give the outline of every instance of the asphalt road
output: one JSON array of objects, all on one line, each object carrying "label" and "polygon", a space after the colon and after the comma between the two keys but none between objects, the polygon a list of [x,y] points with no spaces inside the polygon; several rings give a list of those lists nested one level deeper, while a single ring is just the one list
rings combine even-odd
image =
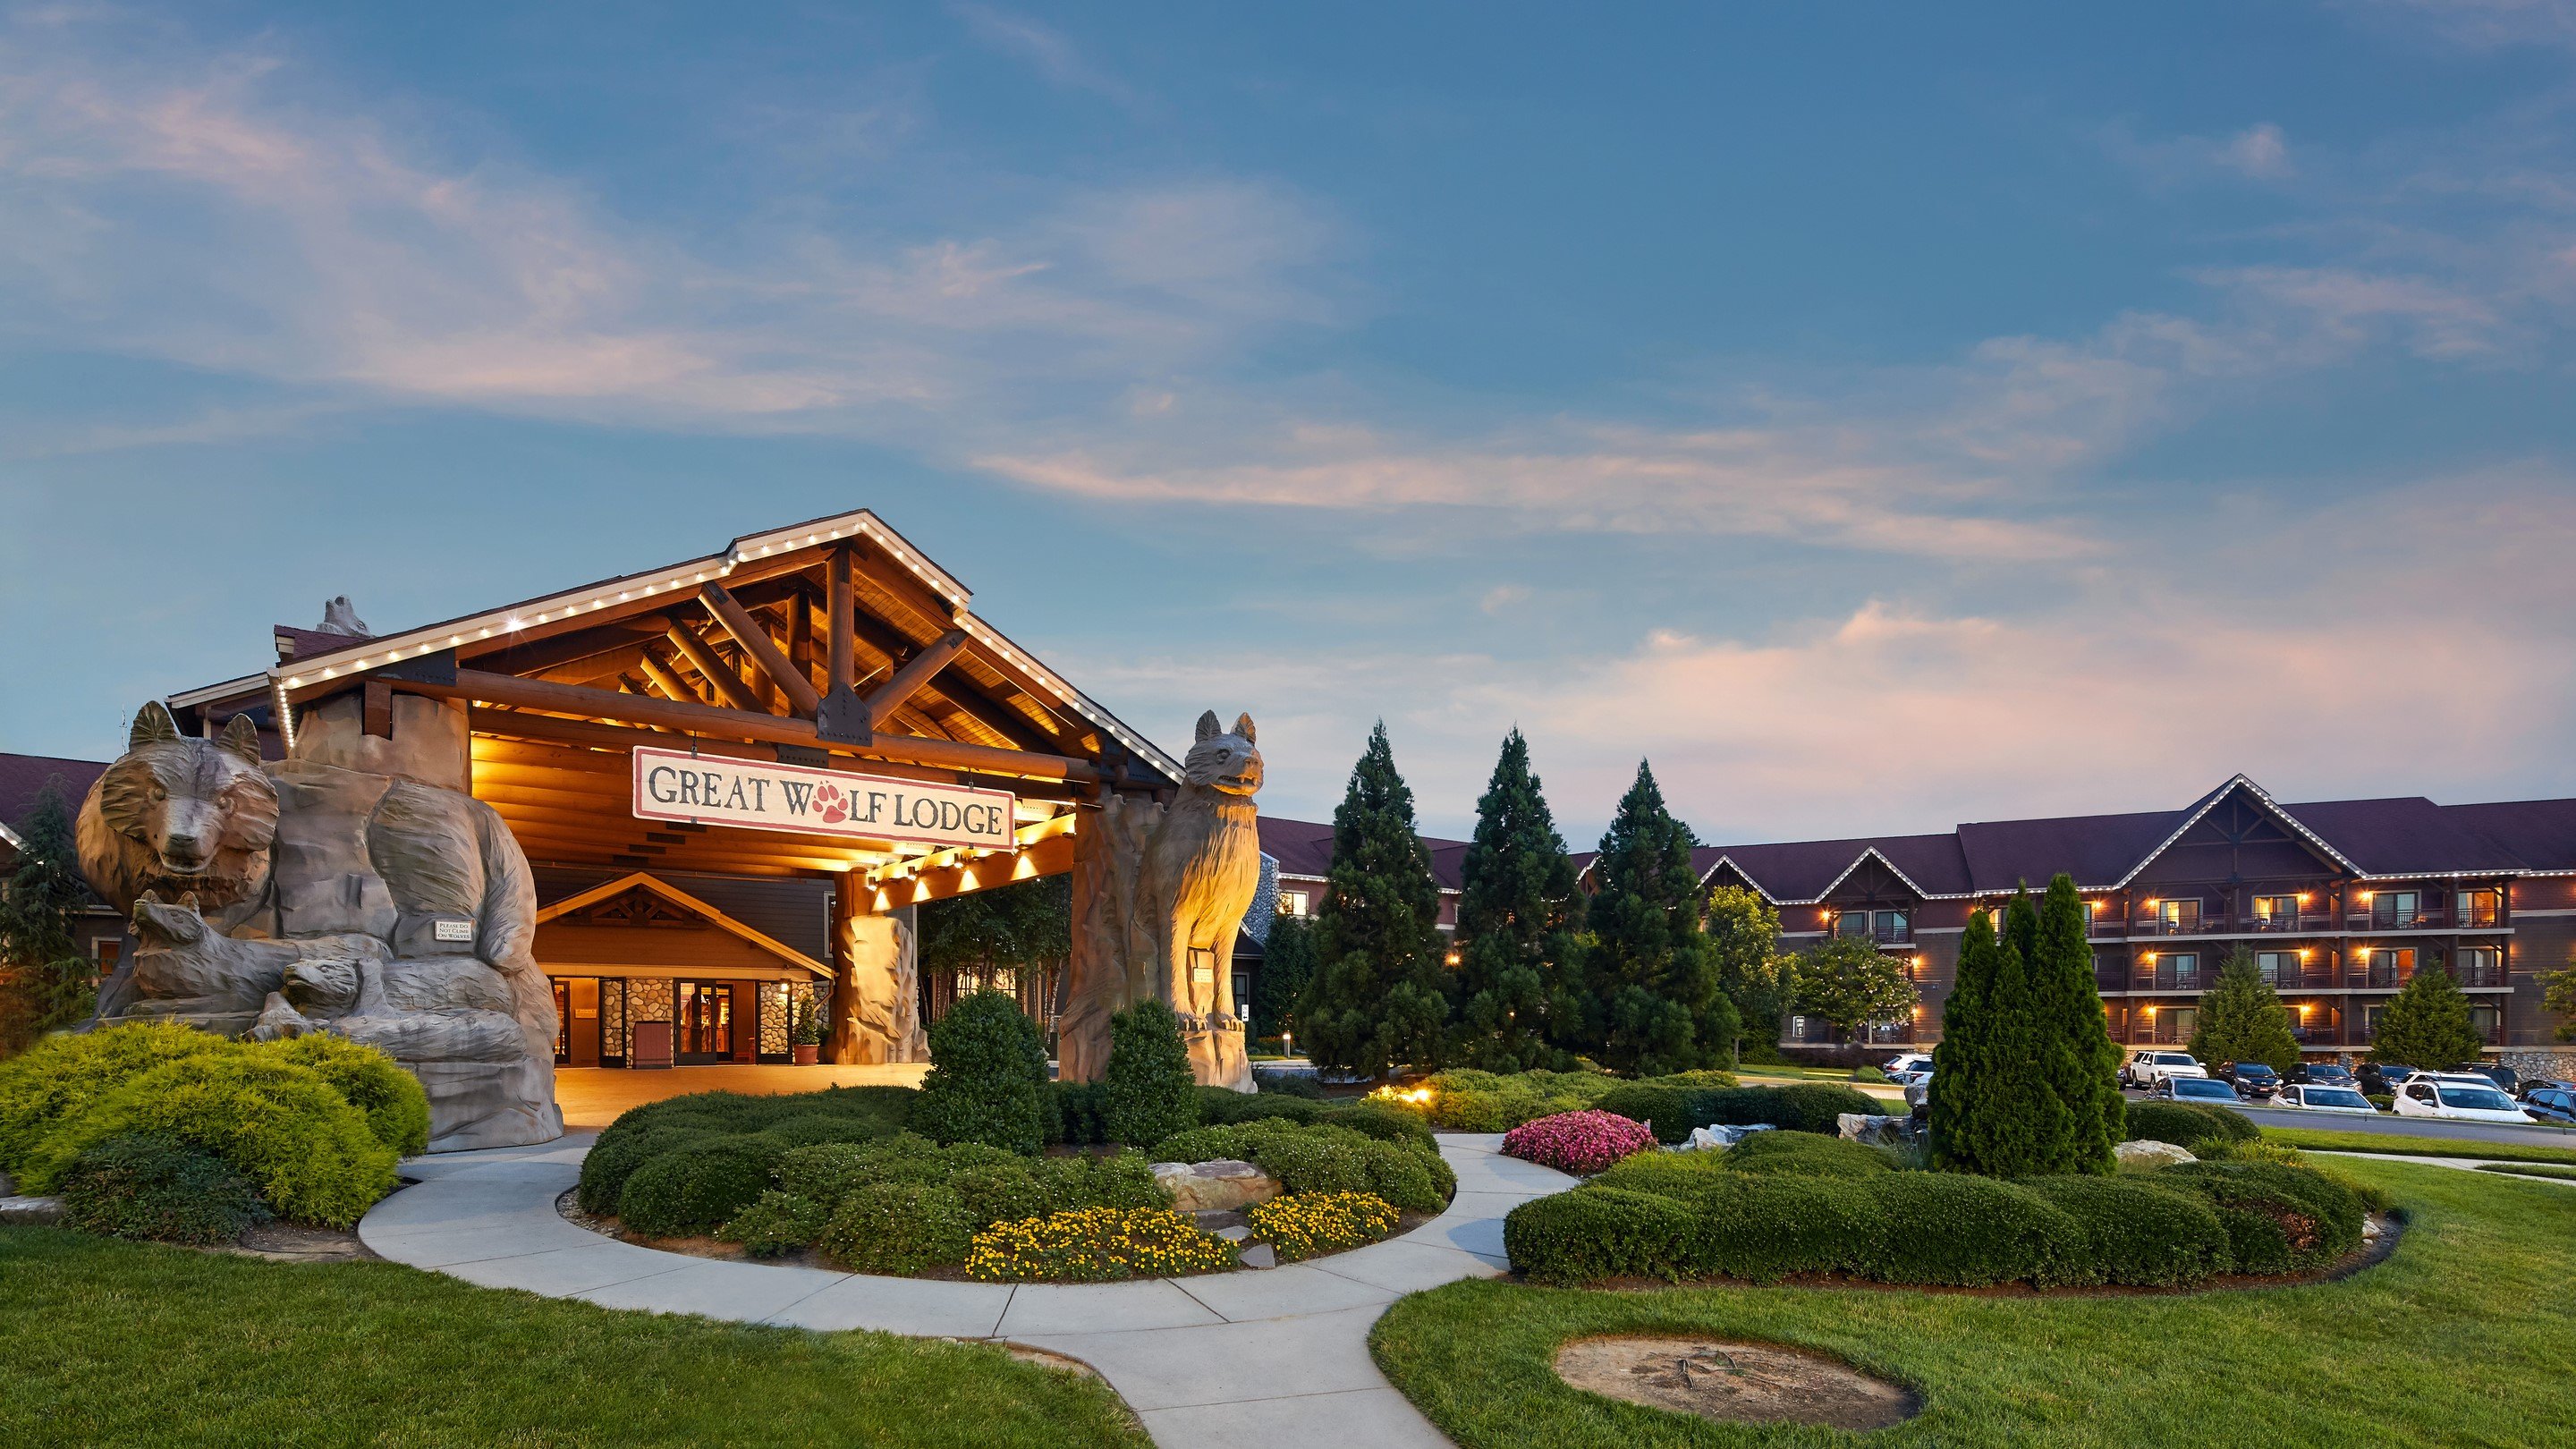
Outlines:
[{"label": "asphalt road", "polygon": [[[2536,1124],[2520,1126],[2450,1121],[2383,1114],[2370,1118],[2240,1103],[2234,1108],[2260,1124],[2467,1141],[2502,1142],[2576,1148],[2576,1129]],[[2131,1102],[2148,1100],[2144,1093],[2132,1090],[2124,1093]]]}]

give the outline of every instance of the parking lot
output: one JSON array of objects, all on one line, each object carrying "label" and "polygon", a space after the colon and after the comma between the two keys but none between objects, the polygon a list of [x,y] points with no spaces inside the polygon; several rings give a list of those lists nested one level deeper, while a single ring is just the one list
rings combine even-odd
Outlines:
[{"label": "parking lot", "polygon": [[[2241,1102],[2233,1107],[2262,1125],[2311,1127],[2336,1131],[2368,1132],[2411,1137],[2556,1146],[2576,1146],[2576,1129],[2535,1124],[2522,1126],[2451,1121],[2421,1117],[2400,1117],[2385,1112],[2372,1117],[2274,1107]],[[2149,1100],[2146,1091],[2129,1088],[2123,1094],[2131,1101]]]}]

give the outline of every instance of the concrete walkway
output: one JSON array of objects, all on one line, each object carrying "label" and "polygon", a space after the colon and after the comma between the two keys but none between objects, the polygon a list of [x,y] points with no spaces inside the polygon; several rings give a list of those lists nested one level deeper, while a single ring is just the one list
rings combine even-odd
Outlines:
[{"label": "concrete walkway", "polygon": [[403,1169],[420,1182],[382,1201],[358,1226],[362,1240],[382,1257],[482,1284],[627,1308],[822,1330],[873,1329],[920,1336],[1007,1341],[1065,1355],[1095,1367],[1136,1411],[1158,1444],[1200,1446],[1250,1433],[1330,1446],[1438,1446],[1448,1443],[1379,1373],[1365,1346],[1369,1327],[1396,1297],[1458,1279],[1504,1273],[1503,1216],[1520,1202],[1571,1187],[1573,1178],[1499,1154],[1500,1136],[1441,1135],[1441,1151],[1458,1175],[1458,1194],[1443,1216],[1398,1238],[1313,1262],[1209,1276],[1096,1285],[990,1284],[892,1278],[686,1257],[608,1239],[563,1220],[554,1203],[576,1181],[589,1133],[548,1145],[416,1158]]},{"label": "concrete walkway", "polygon": [[2423,1165],[2480,1172],[2483,1176],[2521,1181],[2553,1182],[2561,1186],[2576,1187],[2576,1180],[2483,1171],[2491,1164],[2531,1166],[2548,1164],[2519,1164],[2491,1158],[2457,1158],[2315,1149],[2302,1149],[2310,1155],[2357,1158],[2388,1163]]}]

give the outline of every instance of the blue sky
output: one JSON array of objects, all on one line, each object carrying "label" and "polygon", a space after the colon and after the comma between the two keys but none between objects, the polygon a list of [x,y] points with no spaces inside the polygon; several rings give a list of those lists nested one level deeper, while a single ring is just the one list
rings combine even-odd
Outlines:
[{"label": "blue sky", "polygon": [[2563,0],[2360,0],[2328,6],[1073,6],[24,6],[0,14],[0,749],[101,756],[139,699],[262,665],[268,624],[311,624],[334,592],[388,629],[694,553],[772,524],[867,505],[964,578],[984,612],[1143,729],[1176,742],[1202,707],[1261,719],[1274,814],[1327,813],[1372,718],[1386,718],[1431,830],[1462,834],[1503,730],[1523,727],[1570,838],[1587,844],[1642,755],[1687,821],[1713,841],[1946,828],[1962,819],[2179,805],[2239,769],[2290,799],[2404,793],[2456,800],[2576,793],[2576,474],[2576,7]]}]

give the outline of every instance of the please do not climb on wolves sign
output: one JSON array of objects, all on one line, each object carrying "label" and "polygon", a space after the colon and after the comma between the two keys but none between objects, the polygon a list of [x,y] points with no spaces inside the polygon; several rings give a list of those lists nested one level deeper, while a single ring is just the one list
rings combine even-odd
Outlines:
[{"label": "please do not climb on wolves sign", "polygon": [[841,838],[1014,849],[1013,820],[1015,797],[1008,792],[638,747],[633,756],[633,812],[638,818],[813,834]]}]

